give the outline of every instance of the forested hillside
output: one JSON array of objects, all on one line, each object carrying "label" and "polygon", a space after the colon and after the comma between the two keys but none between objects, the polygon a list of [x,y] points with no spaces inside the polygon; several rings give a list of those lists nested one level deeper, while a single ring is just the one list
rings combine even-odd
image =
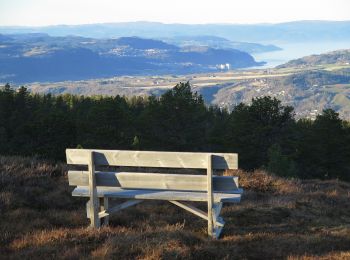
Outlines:
[{"label": "forested hillside", "polygon": [[337,113],[330,109],[326,110],[313,121],[304,119],[295,121],[293,107],[283,106],[279,100],[269,97],[254,98],[250,105],[241,103],[233,108],[232,112],[205,105],[202,96],[191,92],[190,83],[180,83],[159,97],[152,96],[127,98],[118,96],[114,97],[61,95],[57,96],[48,95],[31,94],[23,87],[14,91],[8,84],[0,90],[0,154],[13,155],[35,155],[42,157],[63,160],[65,148],[135,149],[141,150],[239,152],[240,168],[247,169],[265,168],[278,175],[305,178],[338,178],[350,181],[350,123],[340,119]]}]

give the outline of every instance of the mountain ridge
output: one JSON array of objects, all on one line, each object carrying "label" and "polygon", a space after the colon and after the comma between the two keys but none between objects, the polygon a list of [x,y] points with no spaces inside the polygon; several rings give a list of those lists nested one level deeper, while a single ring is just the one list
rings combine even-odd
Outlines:
[{"label": "mountain ridge", "polygon": [[299,21],[271,24],[167,24],[156,22],[135,22],[113,23],[88,24],[80,25],[59,25],[38,27],[8,26],[0,26],[0,33],[46,32],[53,36],[64,36],[72,34],[88,37],[103,38],[129,36],[134,36],[154,38],[165,37],[172,37],[178,35],[188,35],[190,36],[206,34],[219,36],[235,41],[242,41],[262,43],[263,42],[291,42],[321,40],[350,40],[350,21],[319,21]]}]

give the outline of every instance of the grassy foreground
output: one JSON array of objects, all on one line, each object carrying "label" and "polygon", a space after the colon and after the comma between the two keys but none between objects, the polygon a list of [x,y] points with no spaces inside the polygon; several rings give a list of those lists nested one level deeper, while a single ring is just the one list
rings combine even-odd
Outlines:
[{"label": "grassy foreground", "polygon": [[308,181],[288,180],[272,176],[260,170],[252,173],[240,172],[225,174],[239,174],[241,186],[246,189],[241,204],[224,207],[223,214],[226,224],[221,239],[216,241],[208,239],[206,235],[206,222],[167,202],[146,202],[116,214],[111,218],[110,225],[94,232],[86,228],[88,224],[85,211],[85,199],[72,198],[70,194],[72,188],[68,186],[65,166],[30,158],[14,157],[0,157],[0,258],[8,259],[21,258],[63,258],[67,259],[88,258],[147,259],[170,259],[174,258],[201,259],[350,259],[350,184],[345,182],[312,180]]}]

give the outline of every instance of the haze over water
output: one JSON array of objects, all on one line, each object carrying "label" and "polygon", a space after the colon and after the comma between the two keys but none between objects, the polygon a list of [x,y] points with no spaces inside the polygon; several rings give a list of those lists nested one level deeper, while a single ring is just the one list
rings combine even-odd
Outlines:
[{"label": "haze over water", "polygon": [[279,47],[283,49],[279,51],[268,52],[253,54],[251,55],[258,61],[263,61],[267,62],[265,65],[258,68],[271,68],[280,65],[289,61],[289,60],[296,59],[306,56],[315,54],[319,54],[323,53],[337,50],[342,49],[350,49],[350,41],[344,42],[335,41],[333,42],[311,42],[289,43],[274,43]]}]

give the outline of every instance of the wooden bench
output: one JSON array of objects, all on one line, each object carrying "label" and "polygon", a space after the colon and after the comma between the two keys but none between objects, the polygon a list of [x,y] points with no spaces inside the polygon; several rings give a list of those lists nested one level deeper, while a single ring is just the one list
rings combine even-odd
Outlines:
[{"label": "wooden bench", "polygon": [[[238,177],[213,175],[213,170],[237,169],[238,159],[237,154],[170,152],[136,151],[108,150],[66,149],[67,164],[88,166],[87,171],[70,170],[68,173],[69,185],[77,187],[72,191],[72,196],[88,197],[87,208],[87,215],[91,222],[91,227],[100,228],[102,218],[105,225],[108,225],[109,215],[113,213],[147,200],[166,200],[208,221],[208,235],[218,239],[224,225],[224,221],[220,216],[220,212],[224,203],[236,203],[240,202],[242,191],[238,186]],[[106,166],[120,166],[150,168],[174,168],[197,169],[206,169],[206,175],[138,172],[131,172],[119,171],[113,172],[96,170],[96,168]],[[208,206],[207,213],[188,203],[188,201],[199,202],[206,202]],[[125,202],[112,207],[110,204],[110,198],[129,199]]]}]

